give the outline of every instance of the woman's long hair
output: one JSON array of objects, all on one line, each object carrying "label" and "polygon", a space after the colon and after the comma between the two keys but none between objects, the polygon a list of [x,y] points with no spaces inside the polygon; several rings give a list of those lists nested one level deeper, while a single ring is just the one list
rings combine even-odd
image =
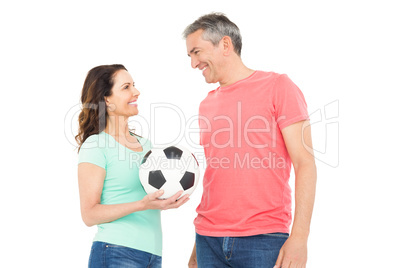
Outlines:
[{"label": "woman's long hair", "polygon": [[82,110],[79,115],[78,122],[79,120],[79,128],[78,133],[75,138],[80,149],[82,145],[89,136],[100,133],[105,129],[108,116],[105,102],[105,98],[112,94],[111,90],[114,84],[114,77],[118,70],[127,70],[122,64],[114,64],[112,65],[103,65],[95,67],[89,71],[84,83],[81,96]]}]

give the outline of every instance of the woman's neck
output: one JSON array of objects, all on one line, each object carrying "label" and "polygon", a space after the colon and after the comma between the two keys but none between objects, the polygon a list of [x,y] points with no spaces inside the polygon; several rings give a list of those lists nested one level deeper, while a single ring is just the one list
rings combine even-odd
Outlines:
[{"label": "woman's neck", "polygon": [[128,126],[128,118],[121,116],[109,116],[108,119],[106,126],[104,131],[108,134],[112,136],[119,137],[126,137],[130,136],[130,132]]}]

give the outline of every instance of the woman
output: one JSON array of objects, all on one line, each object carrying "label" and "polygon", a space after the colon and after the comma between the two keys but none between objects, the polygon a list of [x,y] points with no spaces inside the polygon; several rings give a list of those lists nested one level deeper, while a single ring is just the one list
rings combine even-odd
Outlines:
[{"label": "woman", "polygon": [[161,267],[162,239],[160,216],[160,210],[175,208],[179,207],[188,201],[188,194],[178,200],[181,192],[168,199],[164,200],[157,199],[163,194],[163,190],[147,196],[140,183],[138,168],[142,158],[151,147],[150,142],[146,139],[134,134],[128,128],[128,118],[138,114],[137,102],[140,92],[136,89],[132,78],[123,65],[103,65],[94,68],[89,71],[83,86],[81,100],[83,108],[79,116],[79,132],[76,138],[79,145],[79,159],[78,172],[80,199],[82,219],[87,226],[98,225],[98,231],[94,239],[89,260],[89,267]]}]

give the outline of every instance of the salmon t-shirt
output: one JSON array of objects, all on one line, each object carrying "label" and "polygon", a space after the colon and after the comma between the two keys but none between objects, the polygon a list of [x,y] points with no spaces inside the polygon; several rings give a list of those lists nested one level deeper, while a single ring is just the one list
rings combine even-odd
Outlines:
[{"label": "salmon t-shirt", "polygon": [[194,222],[198,234],[208,236],[248,236],[266,233],[281,232],[288,233],[292,218],[291,213],[291,189],[288,182],[291,168],[291,161],[281,133],[282,129],[294,123],[308,119],[307,106],[301,91],[285,74],[279,74],[271,72],[255,71],[252,75],[227,87],[220,87],[210,92],[200,105],[199,112],[200,142],[204,149],[207,164],[203,180],[203,193],[201,201],[196,210],[198,214]]}]

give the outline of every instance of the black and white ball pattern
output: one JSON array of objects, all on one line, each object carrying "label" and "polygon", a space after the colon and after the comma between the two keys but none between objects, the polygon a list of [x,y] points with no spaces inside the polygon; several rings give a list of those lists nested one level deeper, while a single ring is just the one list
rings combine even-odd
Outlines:
[{"label": "black and white ball pattern", "polygon": [[164,194],[159,198],[162,199],[169,198],[181,190],[184,191],[182,195],[193,193],[198,183],[199,177],[199,165],[194,155],[187,149],[183,146],[179,145],[175,145],[160,149],[153,149],[146,153],[141,163],[139,172],[140,180],[145,190],[148,194],[153,193],[163,188]]}]

